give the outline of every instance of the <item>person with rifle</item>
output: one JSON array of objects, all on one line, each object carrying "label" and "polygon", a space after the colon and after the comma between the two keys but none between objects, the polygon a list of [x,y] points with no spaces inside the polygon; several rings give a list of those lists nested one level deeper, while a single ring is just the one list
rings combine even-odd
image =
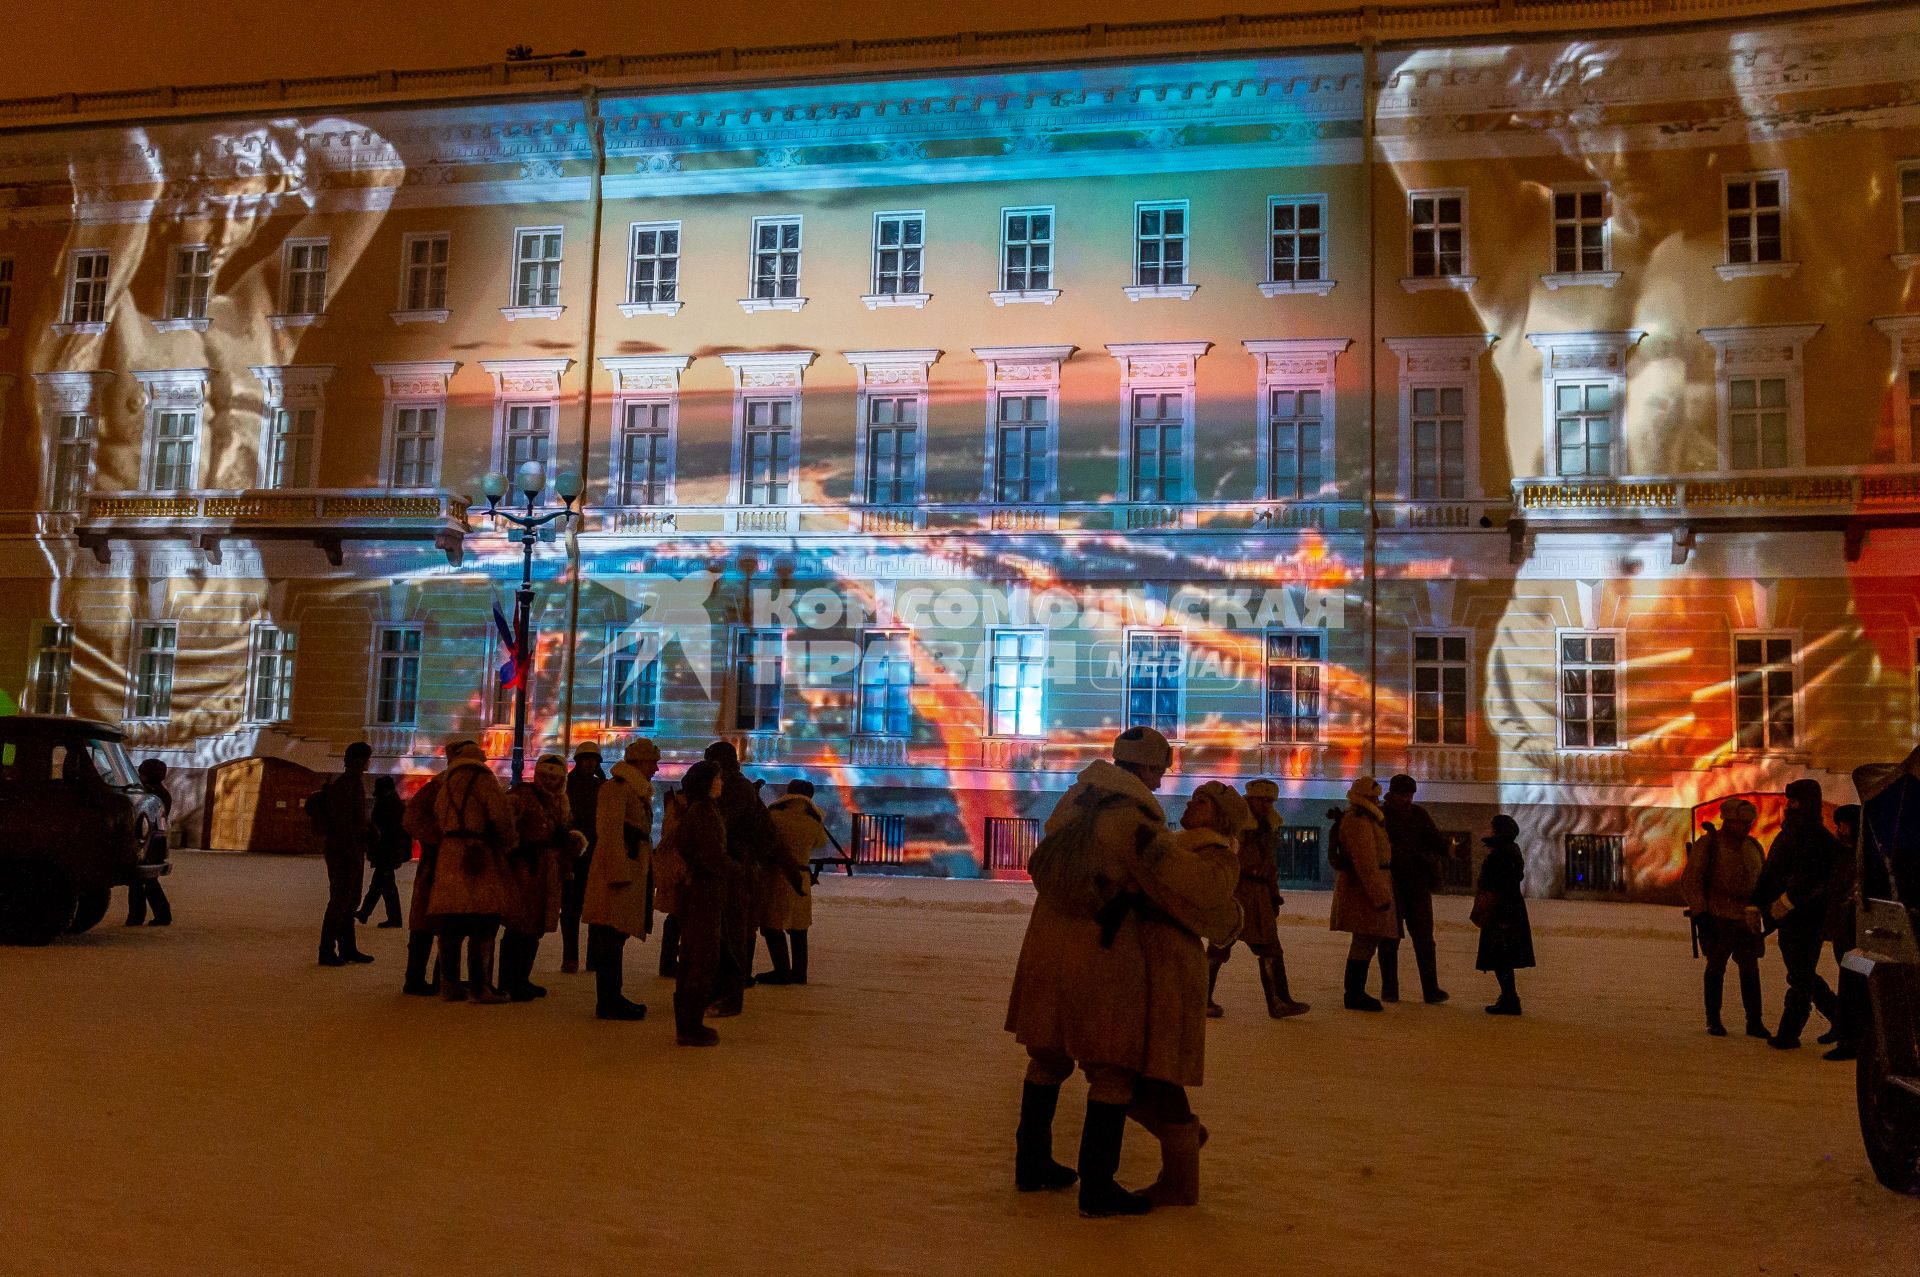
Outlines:
[{"label": "person with rifle", "polygon": [[1681,883],[1700,950],[1706,958],[1702,989],[1708,1034],[1719,1037],[1728,1035],[1721,1018],[1726,966],[1730,960],[1737,966],[1748,1037],[1771,1038],[1762,1018],[1759,960],[1765,950],[1759,910],[1751,903],[1765,861],[1759,843],[1748,834],[1758,813],[1751,801],[1735,798],[1720,804],[1721,827],[1711,828],[1689,846]]},{"label": "person with rifle", "polygon": [[1769,1039],[1769,1046],[1782,1050],[1799,1048],[1801,1030],[1816,1006],[1832,1027],[1840,1022],[1838,999],[1817,969],[1824,936],[1828,884],[1834,860],[1842,854],[1840,845],[1824,824],[1821,786],[1813,779],[1801,779],[1786,786],[1787,806],[1780,832],[1774,838],[1754,891],[1753,904],[1763,913],[1766,928],[1776,931],[1788,982],[1779,1028]]}]

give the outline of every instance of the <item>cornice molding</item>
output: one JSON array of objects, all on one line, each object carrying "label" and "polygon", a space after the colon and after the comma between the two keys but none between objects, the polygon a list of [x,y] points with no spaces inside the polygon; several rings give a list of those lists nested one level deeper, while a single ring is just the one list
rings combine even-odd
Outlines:
[{"label": "cornice molding", "polygon": [[390,401],[400,399],[445,399],[448,394],[448,383],[461,364],[457,361],[401,361],[371,364],[372,371],[383,380],[384,398]]},{"label": "cornice molding", "polygon": [[783,387],[799,388],[805,372],[817,358],[817,352],[810,350],[781,350],[722,354],[719,359],[731,370],[736,390]]},{"label": "cornice molding", "polygon": [[601,356],[599,361],[604,370],[612,377],[614,394],[648,391],[678,392],[680,375],[693,361],[691,355],[647,355],[643,356]]},{"label": "cornice molding", "polygon": [[575,361],[570,357],[479,361],[480,367],[492,378],[495,398],[525,397],[530,398],[549,398],[560,394],[560,380]]}]

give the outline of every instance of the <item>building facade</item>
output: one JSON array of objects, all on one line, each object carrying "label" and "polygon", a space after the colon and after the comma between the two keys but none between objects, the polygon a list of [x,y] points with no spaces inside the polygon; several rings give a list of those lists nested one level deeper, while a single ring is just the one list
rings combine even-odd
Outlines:
[{"label": "building facade", "polygon": [[[1522,819],[1536,893],[1669,894],[1696,804],[1813,775],[1844,801],[1852,766],[1908,752],[1920,683],[1920,25],[1905,5],[1689,23],[1689,8],[1591,5],[1559,32],[1553,5],[1419,11],[1377,31],[1353,15],[958,39],[948,48],[729,51],[683,59],[597,59],[124,99],[0,104],[0,455],[12,479],[0,519],[0,669],[21,708],[114,720],[181,773],[188,842],[270,844],[307,777],[364,737],[384,770],[424,773],[451,732],[477,733],[504,759],[511,711],[491,609],[511,609],[520,549],[486,520],[478,476],[535,461],[585,478],[581,521],[537,550],[532,749],[651,736],[677,761],[724,736],[771,782],[806,774],[862,825],[870,849],[953,874],[1016,871],[1036,817],[1121,727],[1147,722],[1177,741],[1174,796],[1209,778],[1279,777],[1291,824],[1311,831],[1355,774],[1412,771],[1447,828],[1480,832],[1495,809]],[[1293,874],[1322,862],[1304,835]]]}]

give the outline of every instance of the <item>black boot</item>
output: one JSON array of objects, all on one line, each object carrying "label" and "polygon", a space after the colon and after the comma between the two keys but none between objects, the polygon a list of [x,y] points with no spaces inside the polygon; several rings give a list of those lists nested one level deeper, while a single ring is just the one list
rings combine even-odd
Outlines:
[{"label": "black boot", "polygon": [[1709,967],[1703,975],[1703,997],[1708,1035],[1723,1037],[1727,1035],[1722,1019],[1722,1007],[1724,991],[1724,969],[1718,970]]},{"label": "black boot", "polygon": [[148,925],[159,927],[170,926],[172,919],[170,904],[158,879],[152,879],[146,885],[146,896],[151,907],[152,915]]},{"label": "black boot", "polygon": [[1398,965],[1399,941],[1388,941],[1382,943],[1377,951],[1381,977],[1381,989],[1380,1002],[1395,1003],[1399,1002],[1399,970]]},{"label": "black boot", "polygon": [[1209,964],[1208,989],[1206,1015],[1210,1018],[1219,1018],[1223,1016],[1224,1010],[1217,1002],[1215,998],[1218,976],[1223,963],[1210,959]]},{"label": "black boot", "polygon": [[679,916],[669,913],[663,920],[660,933],[660,951],[658,972],[661,978],[677,978],[681,926]]},{"label": "black boot", "polygon": [[1491,1015],[1516,1016],[1521,1015],[1521,1007],[1518,997],[1513,971],[1509,969],[1497,969],[1495,973],[1501,991],[1495,1003],[1486,1007],[1485,1012]]},{"label": "black boot", "polygon": [[720,1036],[703,1022],[705,996],[698,994],[685,994],[676,992],[674,996],[674,1009],[677,1045],[699,1047],[709,1047],[717,1044]]},{"label": "black boot", "polygon": [[428,977],[428,969],[432,955],[434,935],[431,931],[417,930],[409,932],[403,990],[405,994],[417,996],[433,996],[437,991],[435,984]]},{"label": "black boot", "polygon": [[760,934],[767,948],[772,970],[754,976],[756,983],[771,986],[783,986],[792,983],[792,968],[785,931],[764,927]]},{"label": "black boot", "polygon": [[336,932],[339,955],[344,962],[365,964],[372,963],[374,958],[358,949],[354,922],[349,919],[337,925]]},{"label": "black boot", "polygon": [[630,1001],[623,994],[623,953],[626,937],[612,928],[596,925],[588,929],[588,958],[596,981],[596,1017],[608,1020],[635,1021],[645,1018],[646,1005]]},{"label": "black boot", "polygon": [[545,994],[547,990],[531,983],[530,976],[537,953],[538,942],[536,938],[508,931],[502,939],[500,949],[501,988],[516,1002],[530,1001]]},{"label": "black boot", "polygon": [[1423,992],[1423,1001],[1431,1005],[1441,1004],[1449,1000],[1449,994],[1439,986],[1437,976],[1437,952],[1433,944],[1416,942],[1413,947]]},{"label": "black boot", "polygon": [[1746,1019],[1746,1036],[1767,1039],[1773,1036],[1764,1023],[1759,972],[1757,964],[1741,968],[1739,976],[1740,991]]},{"label": "black boot", "polygon": [[1026,1082],[1023,1088],[1020,1116],[1016,1132],[1016,1189],[1021,1192],[1050,1191],[1072,1186],[1079,1178],[1075,1171],[1057,1162],[1052,1156],[1052,1128],[1060,1087]]},{"label": "black boot", "polygon": [[338,929],[331,921],[324,921],[323,925],[318,954],[318,965],[336,967],[346,965],[347,959],[341,954]]},{"label": "black boot", "polygon": [[1367,994],[1365,988],[1370,963],[1364,959],[1350,959],[1346,962],[1344,1007],[1349,1010],[1375,1012],[1383,1010],[1382,1002]]},{"label": "black boot", "polygon": [[1089,1099],[1079,1150],[1079,1211],[1085,1217],[1129,1216],[1145,1214],[1152,1209],[1152,1202],[1144,1195],[1128,1192],[1113,1180],[1119,1164],[1127,1106],[1101,1103]]},{"label": "black boot", "polygon": [[805,985],[808,981],[808,932],[803,929],[787,931],[791,952],[792,973],[791,982],[796,985]]}]

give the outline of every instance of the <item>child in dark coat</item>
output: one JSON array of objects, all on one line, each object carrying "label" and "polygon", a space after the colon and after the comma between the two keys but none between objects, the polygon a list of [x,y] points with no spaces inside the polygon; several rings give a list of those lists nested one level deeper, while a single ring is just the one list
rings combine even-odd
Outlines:
[{"label": "child in dark coat", "polygon": [[1515,984],[1514,970],[1535,966],[1530,924],[1522,888],[1526,863],[1517,843],[1519,827],[1511,817],[1501,813],[1493,818],[1491,835],[1482,840],[1488,851],[1481,867],[1472,919],[1480,929],[1476,968],[1496,975],[1501,993],[1495,1003],[1485,1008],[1488,1014],[1518,1016],[1522,1011]]}]

